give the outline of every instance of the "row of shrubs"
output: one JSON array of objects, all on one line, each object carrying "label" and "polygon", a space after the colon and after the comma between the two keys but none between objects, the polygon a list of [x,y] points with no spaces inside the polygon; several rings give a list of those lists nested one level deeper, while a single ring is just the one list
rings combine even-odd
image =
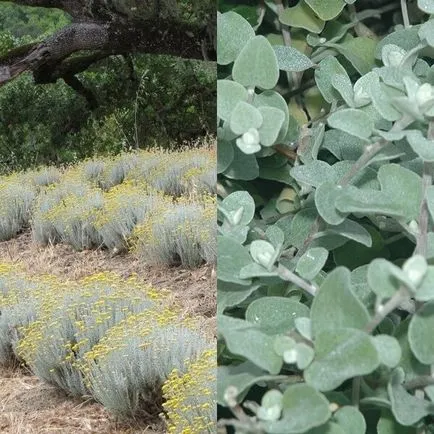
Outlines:
[{"label": "row of shrubs", "polygon": [[123,281],[116,274],[104,273],[94,275],[77,282],[63,282],[52,276],[29,277],[17,269],[16,265],[0,264],[0,364],[7,365],[25,364],[40,379],[58,387],[73,396],[92,397],[117,416],[137,418],[155,416],[165,417],[169,433],[209,433],[216,422],[216,350],[198,331],[198,326],[194,318],[182,318],[177,309],[168,303],[167,293],[144,287],[135,276]]},{"label": "row of shrubs", "polygon": [[215,187],[215,156],[211,151],[200,149],[174,153],[152,152],[142,152],[123,154],[115,158],[86,161],[63,171],[53,168],[45,168],[37,171],[16,174],[0,179],[0,240],[6,240],[14,236],[27,226],[31,224],[34,241],[43,245],[60,242],[68,243],[78,250],[103,247],[118,251],[125,250],[134,250],[141,259],[150,264],[174,265],[179,263],[192,268],[204,262],[216,262]]}]

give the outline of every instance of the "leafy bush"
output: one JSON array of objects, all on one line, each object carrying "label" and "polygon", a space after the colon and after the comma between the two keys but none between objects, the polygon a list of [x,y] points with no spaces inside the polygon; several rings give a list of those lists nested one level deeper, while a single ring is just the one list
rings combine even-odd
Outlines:
[{"label": "leafy bush", "polygon": [[[103,344],[101,349],[98,345],[88,356],[89,363],[87,372],[87,376],[92,394],[107,408],[114,413],[124,417],[157,414],[161,411],[162,393],[162,385],[174,368],[185,371],[188,360],[194,359],[202,352],[206,345],[205,341],[198,333],[183,327],[172,325],[164,326],[152,325],[152,315],[146,314],[135,320],[132,328],[125,329],[124,324],[114,330],[110,330],[110,336],[116,336],[114,342],[110,339]],[[119,333],[123,333],[123,342],[119,345],[112,345],[119,341]]]},{"label": "leafy bush", "polygon": [[138,225],[133,234],[135,241],[135,251],[139,258],[148,264],[167,265],[183,265],[189,267],[196,267],[205,261],[214,262],[216,258],[215,235],[215,224],[214,201],[212,200],[205,206],[199,203],[180,202],[164,206],[156,207],[147,217],[142,224]]},{"label": "leafy bush", "polygon": [[100,246],[102,242],[101,237],[95,226],[95,222],[98,210],[102,208],[103,204],[103,195],[101,191],[97,189],[92,189],[85,185],[78,184],[72,185],[63,184],[45,192],[48,193],[40,196],[33,221],[33,231],[35,239],[39,242],[43,243],[59,241],[65,242],[71,245],[77,250],[82,250]]},{"label": "leafy bush", "polygon": [[149,192],[144,187],[136,186],[130,182],[126,182],[113,188],[108,192],[104,194],[104,205],[99,211],[95,222],[95,226],[98,231],[105,246],[111,249],[115,249],[119,251],[128,249],[129,245],[128,240],[134,228],[144,220],[146,215],[160,204],[170,199],[164,197],[160,194]]},{"label": "leafy bush", "polygon": [[407,5],[407,1],[375,2],[376,9],[367,8],[371,2],[302,0],[287,7],[281,2],[264,2],[258,19],[255,6],[234,6],[232,2],[221,2],[222,13],[218,15],[218,144],[219,198],[218,275],[219,383],[220,425],[235,427],[235,432],[280,433],[370,433],[429,432],[433,430],[434,398],[431,372],[434,361],[433,328],[434,224],[433,177],[434,103],[433,58],[434,36],[434,1],[419,1]]},{"label": "leafy bush", "polygon": [[14,175],[0,180],[0,202],[2,205],[0,208],[0,241],[8,240],[18,234],[29,222],[31,208],[36,195],[34,187],[22,181],[19,175]]},{"label": "leafy bush", "polygon": [[[41,379],[63,390],[70,395],[92,397],[102,403],[108,410],[122,417],[157,417],[163,409],[163,384],[170,377],[165,389],[171,404],[168,423],[180,424],[177,414],[181,410],[183,428],[208,427],[214,422],[215,396],[215,356],[213,351],[209,351],[210,343],[199,333],[197,319],[187,317],[168,299],[168,292],[145,286],[134,276],[125,280],[112,273],[99,273],[75,282],[62,281],[52,276],[29,277],[14,265],[0,264],[0,365],[25,364]],[[181,382],[174,380],[175,372],[184,378],[197,373],[200,384],[190,381],[184,390],[180,390]],[[177,395],[192,407],[174,408],[174,386],[186,395]],[[196,400],[191,396],[193,389],[205,395]]]},{"label": "leafy bush", "polygon": [[129,314],[159,307],[147,295],[149,289],[141,287],[133,281],[122,282],[116,275],[104,273],[94,275],[75,285],[66,285],[61,282],[54,286],[53,291],[45,294],[44,304],[46,308],[39,312],[38,318],[23,331],[23,337],[18,346],[18,354],[30,367],[37,376],[47,382],[53,384],[71,394],[81,396],[88,393],[82,373],[78,367],[80,360],[86,352],[96,345],[108,330],[123,319]]}]

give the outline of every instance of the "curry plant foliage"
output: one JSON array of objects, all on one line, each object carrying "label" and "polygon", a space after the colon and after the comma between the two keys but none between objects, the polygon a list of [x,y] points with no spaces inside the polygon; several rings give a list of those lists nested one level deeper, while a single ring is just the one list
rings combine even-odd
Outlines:
[{"label": "curry plant foliage", "polygon": [[218,255],[218,386],[219,424],[222,432],[294,434],[345,433],[426,433],[434,431],[434,346],[432,336],[434,328],[434,22],[434,0],[376,2],[360,0],[304,0],[288,2],[274,1],[239,6],[224,0],[219,3],[218,24]]}]

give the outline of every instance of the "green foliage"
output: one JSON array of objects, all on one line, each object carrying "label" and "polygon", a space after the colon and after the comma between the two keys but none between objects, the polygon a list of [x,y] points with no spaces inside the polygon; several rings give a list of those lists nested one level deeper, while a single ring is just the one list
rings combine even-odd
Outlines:
[{"label": "green foliage", "polygon": [[[194,147],[196,139],[215,133],[215,68],[213,62],[175,59],[167,56],[137,55],[128,60],[120,56],[107,58],[77,76],[97,96],[98,108],[91,112],[84,98],[76,93],[62,81],[47,85],[35,85],[31,76],[26,74],[9,83],[0,90],[0,174],[49,163],[54,164],[69,163],[96,155],[112,155],[130,149],[160,147],[168,149],[178,149],[187,144]],[[61,11],[42,8],[28,8],[2,2],[0,6],[0,56],[10,49],[43,39],[68,23],[69,19]],[[182,13],[192,20],[208,21],[210,12],[208,2],[190,2],[182,6]]]},{"label": "green foliage", "polygon": [[434,349],[431,336],[434,325],[434,278],[433,163],[434,123],[433,38],[432,2],[389,2],[345,1],[341,0],[285,2],[265,2],[258,17],[253,2],[242,6],[223,0],[219,4],[218,86],[218,264],[219,386],[220,424],[234,427],[235,432],[368,434],[432,432],[434,412],[431,371],[434,360]]}]

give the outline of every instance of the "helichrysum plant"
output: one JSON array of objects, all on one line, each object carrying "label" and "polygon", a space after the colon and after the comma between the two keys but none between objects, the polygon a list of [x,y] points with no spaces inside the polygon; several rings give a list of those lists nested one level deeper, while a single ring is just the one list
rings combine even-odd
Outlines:
[{"label": "helichrysum plant", "polygon": [[222,432],[253,433],[355,433],[428,433],[434,430],[434,339],[434,86],[434,0],[375,2],[359,0],[332,0],[268,1],[242,6],[223,0],[218,15],[218,249],[218,307],[219,355],[218,384],[219,422]]},{"label": "helichrysum plant", "polygon": [[215,208],[214,201],[210,198],[207,205],[206,200],[202,203],[185,201],[157,206],[135,230],[133,234],[136,253],[140,259],[149,264],[162,265],[182,265],[193,268],[198,266],[206,261],[212,263],[216,258],[215,234],[216,230],[215,219]]},{"label": "helichrysum plant", "polygon": [[216,387],[216,350],[208,348],[195,360],[188,362],[186,371],[182,372],[177,369],[173,370],[164,384],[162,388],[165,400],[163,405],[168,421],[168,432],[173,434],[185,432],[192,434],[196,434],[215,433],[217,418],[216,396],[217,392]]},{"label": "helichrysum plant", "polygon": [[19,174],[15,174],[0,180],[0,242],[14,237],[28,225],[30,217],[30,211],[34,200],[36,196],[36,192],[34,186],[23,182]]},{"label": "helichrysum plant", "polygon": [[[207,428],[214,426],[216,405],[215,354],[209,350],[211,344],[199,332],[199,322],[194,318],[186,317],[168,296],[169,292],[144,285],[135,275],[125,280],[113,273],[100,273],[89,276],[77,282],[64,281],[49,275],[28,277],[16,264],[0,264],[0,365],[16,366],[25,365],[40,379],[74,396],[91,398],[103,404],[107,410],[121,417],[145,417],[149,421],[158,418],[164,410],[162,405],[166,399],[170,402],[165,419],[168,425],[179,426],[189,429],[193,432],[199,427]],[[185,383],[175,380],[175,373],[185,380],[193,376],[198,378]],[[174,392],[183,402],[183,407],[175,407]],[[193,396],[197,392],[202,396]]]}]

